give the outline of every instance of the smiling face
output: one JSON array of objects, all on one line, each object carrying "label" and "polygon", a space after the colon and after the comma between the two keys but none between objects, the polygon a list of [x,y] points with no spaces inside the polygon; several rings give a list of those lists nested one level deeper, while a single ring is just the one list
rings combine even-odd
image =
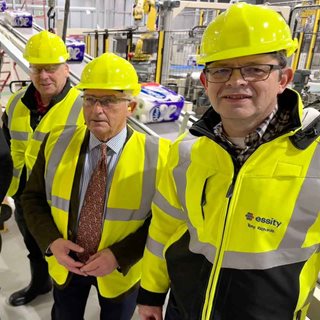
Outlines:
[{"label": "smiling face", "polygon": [[[234,69],[229,80],[223,83],[213,83],[206,81],[205,86],[206,92],[215,111],[220,115],[225,132],[230,136],[237,137],[242,137],[257,128],[260,124],[274,109],[277,103],[277,95],[282,93],[292,79],[293,75],[291,68],[285,68],[281,70],[272,70],[269,76],[266,80],[254,82],[250,82],[243,79],[239,69]],[[207,68],[216,67],[238,67],[262,64],[266,64],[279,65],[278,59],[269,54],[262,54],[218,61],[209,64]]]},{"label": "smiling face", "polygon": [[43,103],[48,104],[51,100],[54,97],[61,93],[66,83],[67,79],[69,75],[69,68],[67,64],[63,63],[64,64],[48,65],[30,65],[30,78],[36,89],[40,94]]},{"label": "smiling face", "polygon": [[[101,141],[107,141],[119,133],[126,125],[127,117],[131,115],[135,107],[136,103],[122,92],[113,90],[91,89],[85,89],[83,97],[84,95],[83,111],[86,124],[89,130]],[[109,101],[109,103],[105,105],[99,101]]]}]

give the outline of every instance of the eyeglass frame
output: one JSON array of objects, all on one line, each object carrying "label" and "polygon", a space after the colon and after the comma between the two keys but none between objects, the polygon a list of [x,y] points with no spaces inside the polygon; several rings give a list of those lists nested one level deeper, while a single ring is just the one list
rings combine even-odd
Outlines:
[{"label": "eyeglass frame", "polygon": [[58,70],[60,66],[64,65],[66,63],[60,63],[58,64],[52,64],[44,65],[38,68],[37,65],[29,65],[29,69],[30,73],[34,75],[38,75],[41,74],[42,71],[45,71],[46,73],[53,74]]},{"label": "eyeglass frame", "polygon": [[[223,67],[225,66],[217,67],[208,67],[206,66],[203,70],[206,80],[210,83],[224,83],[229,81],[232,76],[234,70],[239,70],[242,78],[244,81],[251,82],[256,82],[263,81],[267,80],[270,76],[271,72],[275,70],[279,70],[281,71],[284,67],[280,65],[276,64],[252,64],[254,65],[250,65],[238,67]],[[270,67],[270,69],[264,78],[257,80],[247,80],[244,75],[243,73],[243,69],[246,68],[254,67],[256,66],[266,66]],[[227,79],[222,81],[209,81],[207,74],[210,69],[226,69],[231,70],[231,71]]]},{"label": "eyeglass frame", "polygon": [[[132,99],[127,98],[129,97],[117,97],[113,95],[108,95],[100,97],[96,97],[91,95],[82,95],[81,97],[83,100],[83,106],[88,108],[90,107],[94,107],[99,101],[99,105],[103,108],[107,108],[111,105],[115,105],[120,103],[121,102],[126,101],[130,102]],[[94,100],[92,103],[86,103],[86,99],[89,98],[90,98]],[[109,102],[106,103],[102,102],[104,100],[108,100],[109,97]],[[110,99],[110,97],[114,98],[114,102],[110,102],[113,99]]]}]

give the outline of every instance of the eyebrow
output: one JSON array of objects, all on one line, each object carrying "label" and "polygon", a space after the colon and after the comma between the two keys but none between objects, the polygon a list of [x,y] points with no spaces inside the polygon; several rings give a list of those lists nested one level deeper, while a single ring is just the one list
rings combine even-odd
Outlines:
[{"label": "eyebrow", "polygon": [[220,65],[218,61],[217,64],[211,65],[207,65],[206,68],[217,68],[224,67],[228,68],[237,67],[243,67],[253,65],[259,65],[272,64],[276,62],[270,62],[252,61],[248,61],[243,64],[239,65],[240,64],[234,65],[228,65],[221,63]]},{"label": "eyebrow", "polygon": [[122,96],[114,94],[99,96],[98,96],[91,94],[84,94],[83,96],[89,97],[100,98],[110,97],[123,98],[127,98],[124,96]]}]

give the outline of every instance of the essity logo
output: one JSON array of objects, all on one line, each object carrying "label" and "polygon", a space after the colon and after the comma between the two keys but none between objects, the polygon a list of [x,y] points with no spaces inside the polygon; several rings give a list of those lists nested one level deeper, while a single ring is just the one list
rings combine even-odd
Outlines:
[{"label": "essity logo", "polygon": [[254,216],[254,214],[250,212],[248,212],[245,216],[247,220],[252,221],[256,221],[256,222],[269,225],[274,226],[277,228],[283,223],[273,218],[267,218],[258,216]]},{"label": "essity logo", "polygon": [[252,221],[254,219],[254,215],[251,213],[249,211],[246,215],[246,219]]}]

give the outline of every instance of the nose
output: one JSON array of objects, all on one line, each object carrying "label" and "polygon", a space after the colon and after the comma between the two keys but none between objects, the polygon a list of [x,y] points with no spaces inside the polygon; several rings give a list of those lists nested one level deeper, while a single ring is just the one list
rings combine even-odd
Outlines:
[{"label": "nose", "polygon": [[48,76],[48,72],[44,69],[41,69],[40,73],[39,74],[40,77],[45,78]]},{"label": "nose", "polygon": [[243,79],[243,77],[240,71],[240,69],[233,69],[231,75],[229,79],[226,83],[231,85],[234,84],[238,84],[236,85],[243,84],[247,84],[247,81]]},{"label": "nose", "polygon": [[99,113],[103,112],[103,108],[100,101],[98,100],[96,100],[93,107],[94,111]]}]

